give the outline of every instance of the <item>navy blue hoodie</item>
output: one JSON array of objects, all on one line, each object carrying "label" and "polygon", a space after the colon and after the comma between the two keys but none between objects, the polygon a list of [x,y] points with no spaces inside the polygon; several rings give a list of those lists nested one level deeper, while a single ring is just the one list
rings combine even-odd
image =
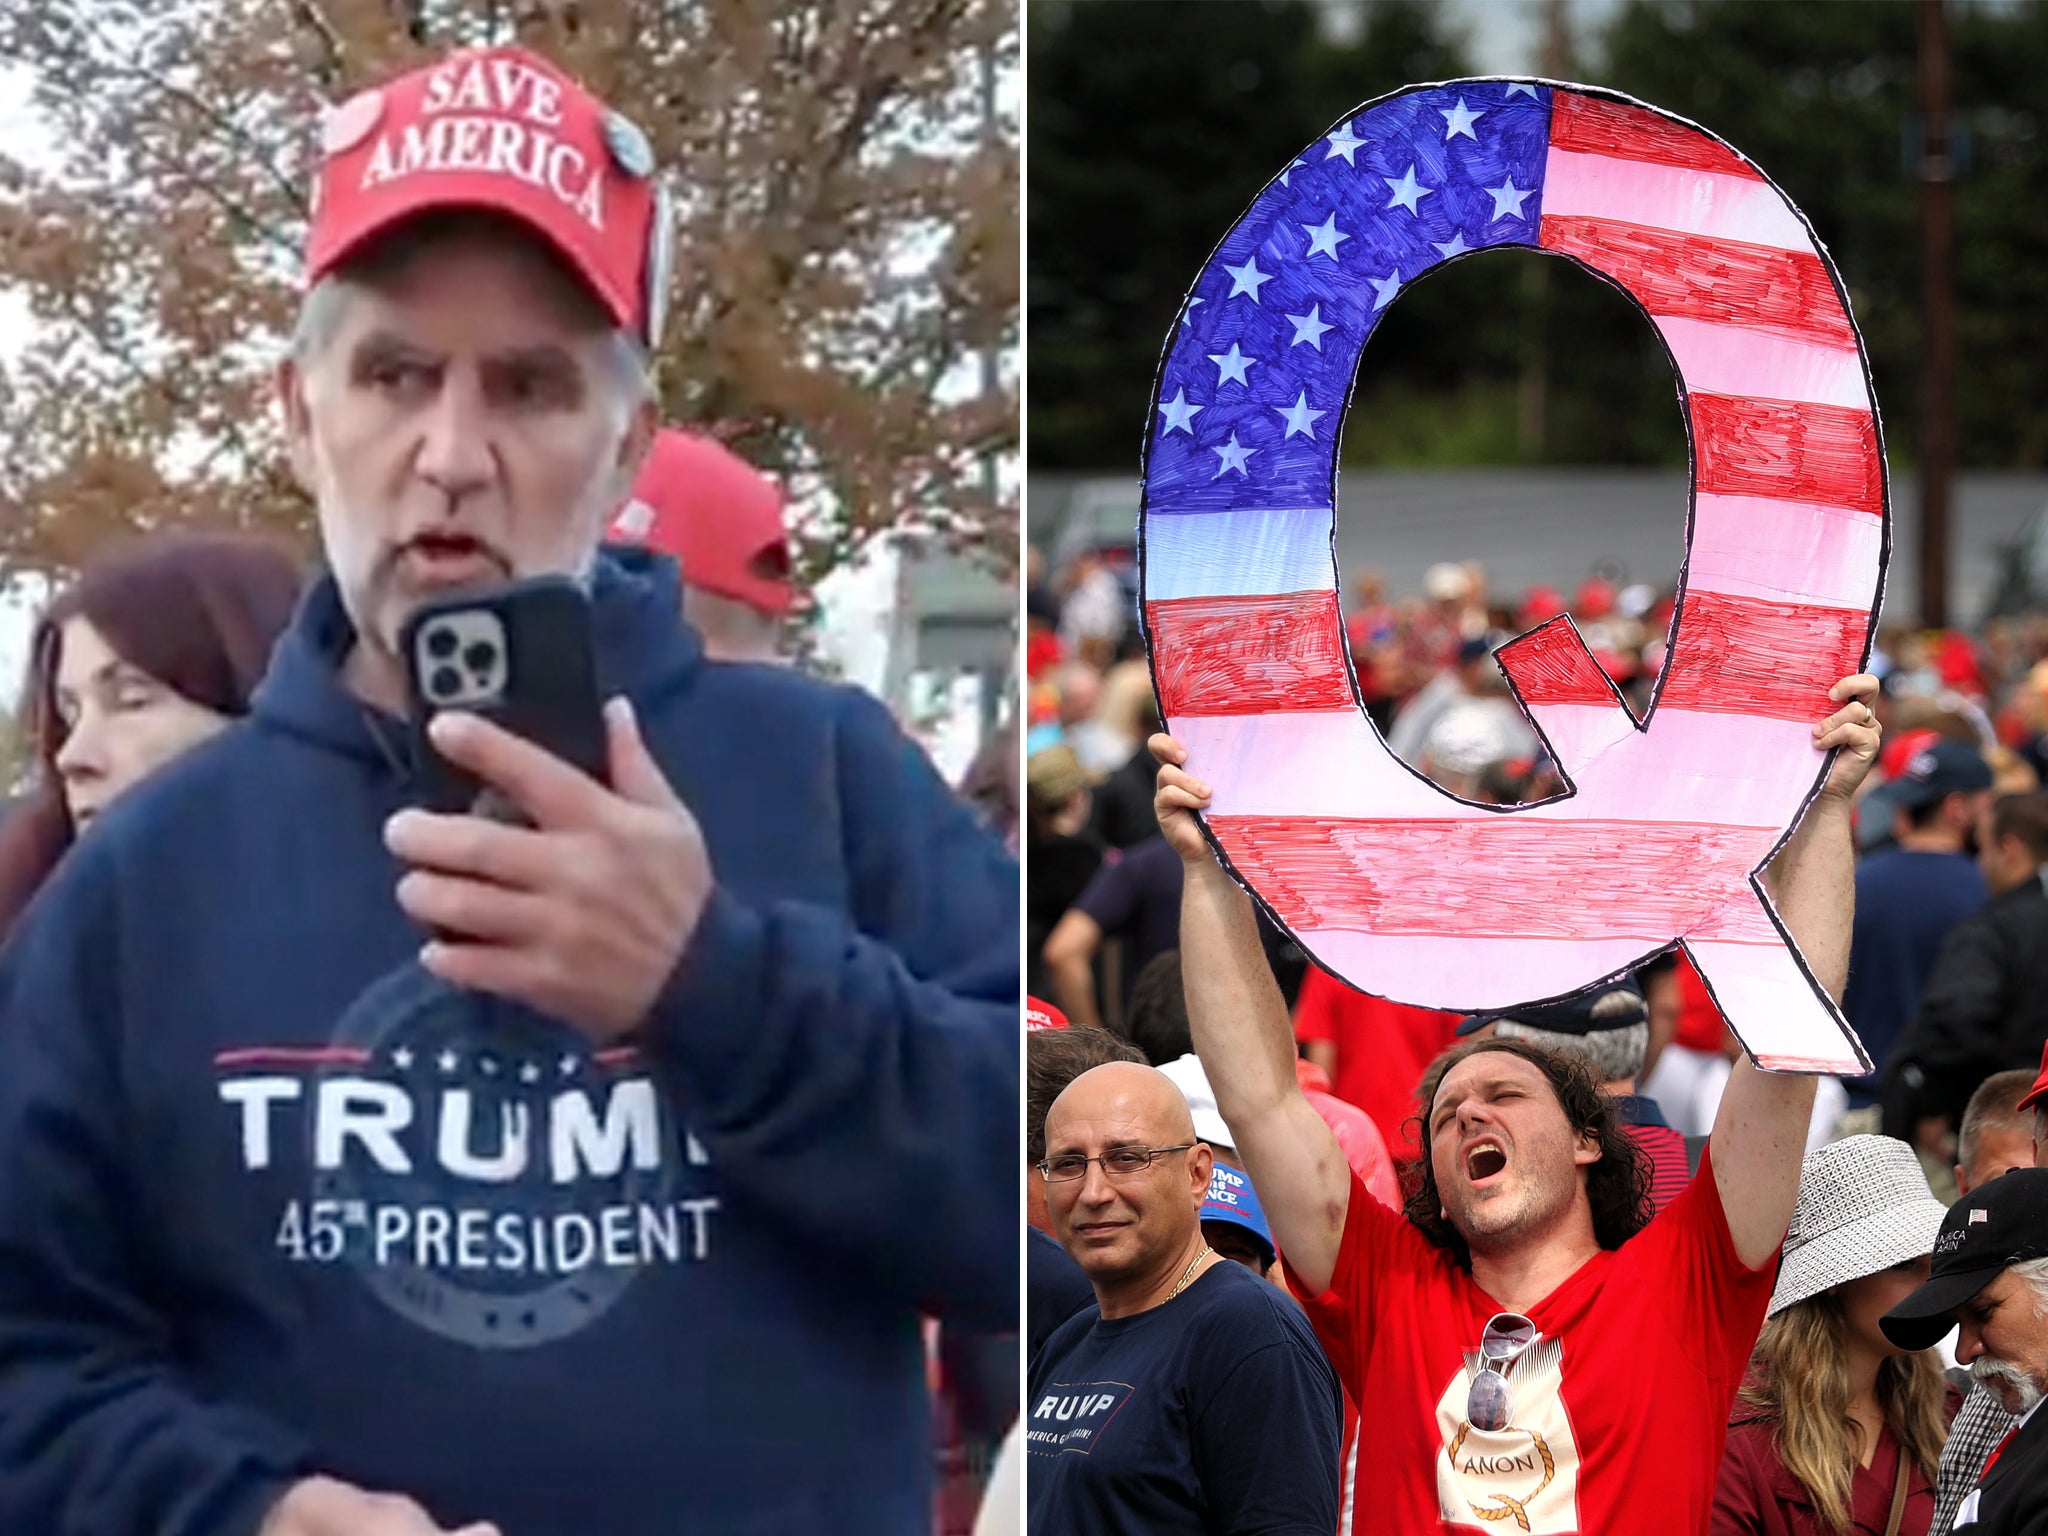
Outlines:
[{"label": "navy blue hoodie", "polygon": [[410,799],[404,732],[344,692],[336,668],[353,637],[330,582],[311,592],[259,695],[255,716],[121,801],[65,861],[0,963],[0,1531],[48,1536],[250,1536],[288,1482],[313,1471],[417,1499],[445,1527],[488,1518],[510,1536],[920,1532],[929,1528],[929,1433],[919,1309],[981,1327],[1017,1320],[1018,873],[870,699],[781,669],[704,663],[679,619],[674,567],[606,561],[593,588],[602,681],[632,697],[654,756],[703,825],[720,885],[679,968],[640,1035],[605,1052],[533,1012],[446,989],[414,963],[422,937],[398,909],[382,824]]}]

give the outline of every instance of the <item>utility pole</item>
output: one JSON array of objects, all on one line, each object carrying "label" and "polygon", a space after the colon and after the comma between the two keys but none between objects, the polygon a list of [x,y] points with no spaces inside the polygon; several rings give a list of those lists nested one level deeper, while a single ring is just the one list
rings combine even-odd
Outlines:
[{"label": "utility pole", "polygon": [[1952,68],[1945,0],[1917,0],[1919,100],[1922,126],[1919,178],[1923,276],[1920,412],[1920,517],[1919,536],[1920,620],[1925,627],[1944,628],[1948,623],[1950,499],[1956,455],[1955,404],[1956,334],[1953,285],[1955,160],[1951,142]]}]

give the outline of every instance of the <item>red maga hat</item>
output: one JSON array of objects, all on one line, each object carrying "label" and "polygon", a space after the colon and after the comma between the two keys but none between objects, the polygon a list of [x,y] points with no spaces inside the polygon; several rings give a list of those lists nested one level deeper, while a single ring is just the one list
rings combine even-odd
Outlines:
[{"label": "red maga hat", "polygon": [[2016,1109],[2024,1110],[2041,1105],[2048,1105],[2048,1046],[2044,1046],[2041,1069],[2028,1093],[2019,1102]]},{"label": "red maga hat", "polygon": [[1025,1010],[1027,1031],[1070,1028],[1070,1022],[1063,1011],[1051,1004],[1033,996],[1027,996]]},{"label": "red maga hat", "polygon": [[782,494],[767,476],[709,437],[677,429],[664,429],[655,436],[629,497],[614,517],[612,537],[653,547],[678,559],[686,583],[743,603],[774,618],[786,614],[794,602],[789,541],[784,523]]},{"label": "red maga hat", "polygon": [[581,276],[616,323],[652,347],[658,343],[672,258],[671,219],[648,139],[635,124],[597,99],[552,63],[521,48],[501,47],[467,51],[360,92],[325,114],[304,280],[310,287],[375,238],[423,211],[454,208],[484,208],[518,220],[546,240]]}]

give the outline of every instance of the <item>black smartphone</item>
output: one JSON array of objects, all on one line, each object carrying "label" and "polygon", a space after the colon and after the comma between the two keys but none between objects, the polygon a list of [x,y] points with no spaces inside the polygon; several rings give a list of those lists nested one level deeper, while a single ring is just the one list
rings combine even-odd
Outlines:
[{"label": "black smartphone", "polygon": [[595,671],[589,601],[579,585],[562,577],[541,577],[428,602],[410,617],[400,641],[410,682],[412,731],[425,808],[444,813],[470,813],[523,822],[526,815],[492,788],[443,758],[432,744],[427,725],[442,710],[459,709],[475,713],[528,740],[602,782],[607,781],[608,744]]}]

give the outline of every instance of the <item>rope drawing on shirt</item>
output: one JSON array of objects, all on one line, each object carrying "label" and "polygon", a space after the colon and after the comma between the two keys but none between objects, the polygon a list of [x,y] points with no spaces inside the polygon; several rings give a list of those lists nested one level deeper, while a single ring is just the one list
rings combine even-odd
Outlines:
[{"label": "rope drawing on shirt", "polygon": [[[1527,1506],[1554,1480],[1556,1473],[1555,1459],[1540,1432],[1511,1425],[1506,1432],[1527,1434],[1543,1465],[1543,1475],[1535,1488],[1521,1498],[1495,1490],[1490,1496],[1498,1502],[1494,1507],[1471,1506],[1473,1514],[1485,1521],[1496,1521],[1512,1517],[1523,1532],[1532,1531]],[[1471,1428],[1470,1423],[1463,1423],[1449,1448],[1448,1455],[1453,1466]]]}]

